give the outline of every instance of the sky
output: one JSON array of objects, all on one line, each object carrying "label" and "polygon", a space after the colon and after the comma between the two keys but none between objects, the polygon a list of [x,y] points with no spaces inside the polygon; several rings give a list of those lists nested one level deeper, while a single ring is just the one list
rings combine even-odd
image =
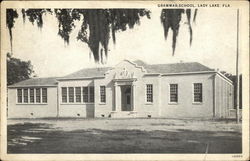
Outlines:
[{"label": "sky", "polygon": [[[193,30],[193,42],[191,46],[189,44],[189,35],[186,15],[183,15],[177,41],[175,55],[172,57],[172,33],[170,29],[168,40],[164,40],[163,28],[160,19],[160,8],[151,8],[151,19],[142,18],[140,25],[135,26],[134,29],[129,29],[124,32],[118,32],[116,35],[116,42],[115,46],[110,38],[109,51],[107,62],[103,65],[94,63],[93,57],[90,53],[90,50],[86,44],[76,40],[80,23],[71,34],[70,44],[66,45],[61,37],[57,36],[58,30],[58,23],[55,17],[48,14],[44,17],[44,25],[42,29],[39,29],[36,24],[32,25],[27,19],[24,24],[20,13],[13,29],[13,56],[26,61],[30,60],[33,66],[35,73],[38,77],[44,77],[63,76],[79,70],[83,68],[109,66],[113,66],[121,61],[125,59],[131,60],[135,60],[139,59],[150,64],[188,62],[199,62],[211,68],[235,74],[236,46],[236,9],[199,9],[196,22],[192,24]],[[7,51],[11,52],[9,41]],[[6,36],[9,38],[8,32],[5,32]]]}]

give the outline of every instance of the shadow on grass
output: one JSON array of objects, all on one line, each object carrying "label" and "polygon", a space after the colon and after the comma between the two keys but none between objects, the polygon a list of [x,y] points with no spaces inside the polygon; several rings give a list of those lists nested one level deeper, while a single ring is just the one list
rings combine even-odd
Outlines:
[{"label": "shadow on grass", "polygon": [[205,153],[207,148],[207,153],[241,153],[242,149],[241,136],[241,132],[228,132],[194,131],[188,130],[168,131],[156,130],[152,131],[132,130],[115,130],[111,131],[109,130],[91,129],[85,130],[63,131],[59,129],[53,129],[50,124],[30,123],[26,123],[22,124],[8,125],[8,153]]}]

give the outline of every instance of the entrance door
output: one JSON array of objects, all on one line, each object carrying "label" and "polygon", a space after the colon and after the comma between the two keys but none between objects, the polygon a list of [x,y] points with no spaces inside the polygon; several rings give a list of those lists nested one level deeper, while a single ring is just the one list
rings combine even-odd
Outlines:
[{"label": "entrance door", "polygon": [[122,111],[132,111],[132,110],[131,106],[132,108],[131,102],[132,104],[131,91],[131,85],[123,85],[125,86],[121,86],[121,97],[122,107]]}]

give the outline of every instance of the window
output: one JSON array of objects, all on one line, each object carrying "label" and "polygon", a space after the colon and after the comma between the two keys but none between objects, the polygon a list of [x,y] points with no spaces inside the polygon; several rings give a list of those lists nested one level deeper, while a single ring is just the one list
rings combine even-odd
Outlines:
[{"label": "window", "polygon": [[153,100],[153,85],[151,84],[147,84],[146,87],[146,100],[147,102],[151,102],[152,104]]},{"label": "window", "polygon": [[30,91],[30,103],[34,103],[34,88],[31,88]]},{"label": "window", "polygon": [[36,103],[40,103],[41,101],[40,95],[41,97],[40,92],[40,88],[36,88]]},{"label": "window", "polygon": [[79,102],[77,103],[81,102],[81,87],[75,87],[75,92],[76,102]]},{"label": "window", "polygon": [[18,103],[22,103],[22,89],[17,89],[17,91]]},{"label": "window", "polygon": [[26,89],[28,88],[24,89],[24,94],[23,92],[24,98],[23,99],[24,103],[28,103],[28,89]]},{"label": "window", "polygon": [[88,87],[83,87],[83,102],[88,102]]},{"label": "window", "polygon": [[[41,102],[43,103],[47,103],[47,88],[25,88],[21,89],[17,89],[17,103],[41,103]],[[42,95],[42,99],[41,97]]]},{"label": "window", "polygon": [[74,102],[74,88],[73,87],[69,87],[68,89],[69,93],[69,102],[72,103]]},{"label": "window", "polygon": [[203,101],[202,98],[202,84],[200,83],[194,83],[193,88],[194,86],[194,95],[193,99],[194,97],[194,102],[202,102]]},{"label": "window", "polygon": [[89,98],[90,98],[89,102],[94,102],[94,87],[89,87]]},{"label": "window", "polygon": [[[93,103],[94,101],[94,87],[92,86],[86,87],[62,87],[62,102],[65,103],[69,102],[70,103]],[[67,99],[68,97],[68,101]]]},{"label": "window", "polygon": [[106,87],[104,86],[100,86],[100,102],[105,103],[106,101]]},{"label": "window", "polygon": [[62,102],[65,103],[67,102],[67,88],[66,87],[62,87]]},{"label": "window", "polygon": [[170,84],[170,102],[178,102],[178,84]]},{"label": "window", "polygon": [[47,88],[42,88],[42,101],[43,103],[47,103]]}]

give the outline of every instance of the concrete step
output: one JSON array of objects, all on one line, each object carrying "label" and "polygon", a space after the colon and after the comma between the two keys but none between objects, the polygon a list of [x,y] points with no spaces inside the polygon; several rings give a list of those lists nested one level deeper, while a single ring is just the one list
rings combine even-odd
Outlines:
[{"label": "concrete step", "polygon": [[114,111],[110,113],[111,118],[133,118],[137,116],[137,112],[133,111],[122,111],[116,112],[118,111]]}]

